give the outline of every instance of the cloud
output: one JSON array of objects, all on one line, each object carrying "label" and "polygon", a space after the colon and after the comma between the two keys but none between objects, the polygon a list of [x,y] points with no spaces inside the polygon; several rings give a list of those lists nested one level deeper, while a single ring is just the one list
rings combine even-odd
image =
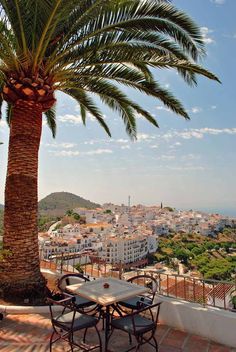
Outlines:
[{"label": "cloud", "polygon": [[206,170],[206,168],[202,166],[194,166],[188,165],[190,166],[186,165],[188,166],[168,166],[167,168],[171,170],[178,171],[202,171]]},{"label": "cloud", "polygon": [[118,139],[114,141],[117,143],[125,144],[129,143],[129,140],[128,139]]},{"label": "cloud", "polygon": [[192,138],[201,139],[206,135],[212,135],[227,134],[232,135],[236,134],[236,128],[227,128],[219,129],[204,127],[206,128],[197,129],[193,129],[181,131],[178,131],[174,130],[167,133],[159,137],[168,141],[173,138],[178,137],[185,139],[190,139]]},{"label": "cloud", "polygon": [[149,141],[155,139],[155,137],[148,134],[142,133],[138,133],[137,136],[137,140],[138,142],[145,141]]},{"label": "cloud", "polygon": [[151,145],[150,148],[153,149],[158,149],[159,147],[159,145],[155,144],[156,145]]},{"label": "cloud", "polygon": [[83,155],[93,155],[106,154],[110,154],[114,152],[110,149],[95,149],[97,150],[86,151],[88,152],[83,152]]},{"label": "cloud", "polygon": [[58,119],[60,122],[64,123],[75,124],[73,125],[81,124],[82,122],[80,115],[66,114],[65,115],[59,116]]},{"label": "cloud", "polygon": [[185,161],[188,160],[198,160],[200,159],[200,155],[196,154],[188,153],[190,154],[185,155],[184,154],[181,158],[181,160]]},{"label": "cloud", "polygon": [[130,149],[130,146],[128,145],[125,145],[121,146],[122,151],[123,150],[126,149]]},{"label": "cloud", "polygon": [[50,153],[52,153],[56,156],[66,156],[70,157],[75,156],[83,156],[90,155],[88,156],[94,155],[109,154],[113,153],[113,151],[109,149],[94,149],[96,150],[92,150],[84,152],[67,150],[57,151],[50,151]]},{"label": "cloud", "polygon": [[46,147],[57,148],[62,148],[69,149],[73,148],[78,144],[73,143],[69,143],[63,142],[65,143],[49,143],[45,144]]},{"label": "cloud", "polygon": [[175,158],[175,156],[173,155],[162,155],[156,158],[159,160],[168,161],[176,159]]},{"label": "cloud", "polygon": [[163,106],[156,106],[156,109],[160,111],[165,111],[171,113],[173,113],[171,109],[170,111],[170,109]]},{"label": "cloud", "polygon": [[211,108],[213,110],[214,110],[218,107],[216,105],[212,105]]},{"label": "cloud", "polygon": [[207,44],[211,44],[215,42],[214,39],[209,36],[209,34],[213,32],[213,30],[212,30],[207,27],[201,27],[200,30],[201,28],[201,32],[203,37],[203,41]]},{"label": "cloud", "polygon": [[183,145],[179,142],[177,142],[169,146],[170,149],[175,149],[175,148],[180,146]]},{"label": "cloud", "polygon": [[202,110],[202,108],[195,106],[197,107],[192,107],[191,110],[191,112],[195,114],[201,112]]},{"label": "cloud", "polygon": [[211,0],[211,2],[218,5],[222,5],[225,4],[226,0]]}]

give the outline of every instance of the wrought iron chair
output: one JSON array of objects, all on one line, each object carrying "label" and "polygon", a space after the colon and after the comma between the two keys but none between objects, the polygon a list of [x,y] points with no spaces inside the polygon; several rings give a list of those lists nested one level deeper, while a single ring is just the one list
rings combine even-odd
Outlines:
[{"label": "wrought iron chair", "polygon": [[[66,286],[76,284],[82,284],[86,282],[90,281],[89,278],[84,276],[84,275],[77,273],[72,273],[70,274],[66,274],[62,276],[59,280],[57,285],[60,291],[63,293],[63,292],[68,293],[71,295],[72,295],[66,288]],[[90,307],[95,305],[95,303],[94,302],[82,297],[78,295],[74,295],[75,299],[75,306],[76,304],[77,308],[82,309]]]},{"label": "wrought iron chair", "polygon": [[144,304],[141,300],[137,305],[137,310],[125,316],[120,317],[112,319],[111,324],[111,332],[109,337],[110,338],[115,329],[121,330],[129,334],[129,340],[131,345],[131,335],[135,336],[136,344],[128,349],[127,352],[133,349],[137,352],[141,345],[148,344],[155,348],[155,351],[158,352],[158,345],[157,341],[155,337],[155,332],[156,332],[159,314],[161,302],[151,305]]},{"label": "wrought iron chair", "polygon": [[143,295],[135,296],[129,299],[122,301],[118,302],[118,308],[122,311],[124,310],[121,308],[127,308],[133,310],[137,309],[137,304],[140,300],[141,301],[145,304],[151,305],[153,302],[158,287],[157,280],[153,277],[149,275],[139,275],[132,277],[126,281],[129,282],[134,283],[136,284],[145,286],[148,288],[148,292]]},{"label": "wrought iron chair", "polygon": [[[75,301],[75,297],[65,293],[56,294],[49,298],[48,299],[53,330],[50,340],[50,352],[52,352],[52,345],[56,342],[61,339],[67,341],[69,344],[72,352],[73,352],[75,346],[80,348],[85,351],[91,351],[94,349],[99,348],[99,351],[102,352],[102,344],[100,335],[97,326],[99,319],[94,316],[86,314],[82,312],[78,311],[77,307],[74,302]],[[85,344],[85,339],[86,333],[89,328],[95,328],[96,332],[98,336],[99,344],[93,346]],[[74,333],[80,330],[84,330],[83,342],[79,343],[74,340]],[[60,312],[53,309],[54,304],[61,307]]]}]

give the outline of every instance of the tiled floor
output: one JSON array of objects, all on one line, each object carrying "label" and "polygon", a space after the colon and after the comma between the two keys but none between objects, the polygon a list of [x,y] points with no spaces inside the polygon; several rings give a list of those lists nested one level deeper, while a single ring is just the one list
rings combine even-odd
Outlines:
[{"label": "tiled floor", "polygon": [[[49,340],[51,332],[51,325],[50,321],[47,317],[40,315],[29,315],[9,315],[0,322],[0,352],[44,352],[49,351]],[[160,346],[159,351],[162,352],[236,352],[236,349],[231,348],[219,345],[204,338],[176,330],[165,325],[159,325],[157,329],[157,338]],[[109,347],[112,352],[121,352],[129,347],[128,340],[128,335],[115,331],[110,340]],[[64,343],[59,342],[54,345],[53,352],[65,352],[70,350],[68,345]],[[90,330],[88,334],[88,342],[95,342],[95,336],[94,331]],[[140,350],[140,352],[153,352],[154,349],[145,345]],[[81,334],[77,336],[80,338]]]}]

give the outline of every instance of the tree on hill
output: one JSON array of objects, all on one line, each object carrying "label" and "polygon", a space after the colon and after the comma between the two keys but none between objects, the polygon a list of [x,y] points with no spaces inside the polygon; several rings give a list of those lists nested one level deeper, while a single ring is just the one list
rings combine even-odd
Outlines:
[{"label": "tree on hill", "polygon": [[200,29],[189,16],[165,0],[105,0],[37,0],[33,1],[23,0],[12,1],[0,0],[0,103],[4,100],[8,105],[7,118],[10,128],[8,163],[5,194],[4,235],[3,246],[12,252],[0,274],[0,286],[5,295],[28,298],[45,295],[45,280],[40,272],[37,230],[37,207],[38,157],[41,135],[43,113],[54,137],[56,133],[55,92],[61,91],[75,99],[80,106],[81,118],[85,125],[87,113],[93,116],[110,137],[111,133],[93,97],[95,95],[106,105],[120,114],[130,137],[135,140],[137,131],[135,118],[137,114],[146,119],[156,127],[157,123],[151,114],[136,102],[131,100],[120,88],[121,85],[131,87],[162,102],[171,110],[187,119],[188,115],[182,104],[176,99],[172,93],[155,81],[152,72],[154,68],[174,69],[190,85],[195,85],[199,74],[218,81],[217,77],[199,65],[197,60],[204,55],[204,42]]}]

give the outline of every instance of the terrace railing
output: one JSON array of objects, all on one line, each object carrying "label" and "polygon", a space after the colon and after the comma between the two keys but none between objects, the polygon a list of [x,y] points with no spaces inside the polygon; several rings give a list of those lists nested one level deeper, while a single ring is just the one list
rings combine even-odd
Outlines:
[{"label": "terrace railing", "polygon": [[[205,307],[210,306],[228,310],[228,309],[232,310],[231,296],[233,292],[236,292],[236,281],[228,281],[214,280],[199,278],[183,275],[164,273],[158,270],[149,270],[146,268],[144,273],[154,276],[158,282],[157,294],[163,296],[200,304]],[[84,274],[94,278],[105,276],[111,276],[126,279],[133,273],[129,272],[124,272],[123,266],[118,264],[111,264],[104,260],[100,260],[93,253],[63,253],[59,252],[52,255],[47,259],[41,258],[41,267],[62,273],[68,272],[78,272],[75,268],[76,264],[80,264]],[[138,268],[134,268],[135,273],[141,273],[143,269]]]}]

